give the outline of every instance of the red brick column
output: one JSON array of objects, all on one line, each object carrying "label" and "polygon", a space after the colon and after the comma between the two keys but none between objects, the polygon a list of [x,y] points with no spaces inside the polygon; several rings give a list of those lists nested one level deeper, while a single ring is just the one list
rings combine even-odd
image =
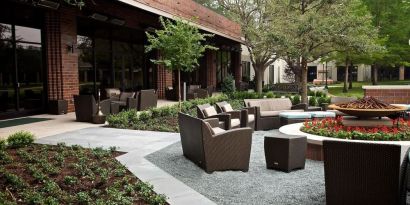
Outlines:
[{"label": "red brick column", "polygon": [[166,87],[171,86],[173,86],[173,76],[172,72],[168,70],[162,66],[157,65],[157,93],[159,98],[164,99],[165,97],[165,91]]},{"label": "red brick column", "polygon": [[241,63],[241,53],[234,51],[235,52],[231,52],[231,55],[232,69],[235,81],[236,86],[237,90],[240,86],[240,84],[242,80]]},{"label": "red brick column", "polygon": [[51,11],[47,12],[45,20],[46,42],[47,67],[48,75],[48,100],[63,99],[68,101],[68,111],[70,112],[74,111],[73,95],[79,94],[78,65],[78,55],[75,51],[75,48],[73,53],[66,48],[69,46],[75,46],[77,38],[76,10],[63,7],[62,6],[59,12]]}]

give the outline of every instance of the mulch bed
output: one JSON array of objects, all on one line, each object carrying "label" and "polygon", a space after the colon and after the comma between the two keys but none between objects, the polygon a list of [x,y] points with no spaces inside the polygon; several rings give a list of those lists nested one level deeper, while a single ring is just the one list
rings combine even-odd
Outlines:
[{"label": "mulch bed", "polygon": [[142,182],[131,173],[114,158],[122,154],[114,149],[106,150],[100,148],[88,149],[77,146],[68,147],[62,144],[56,146],[33,144],[23,148],[13,149],[9,148],[4,151],[0,151],[0,204],[166,204],[164,196],[158,195],[153,191],[151,186]]}]

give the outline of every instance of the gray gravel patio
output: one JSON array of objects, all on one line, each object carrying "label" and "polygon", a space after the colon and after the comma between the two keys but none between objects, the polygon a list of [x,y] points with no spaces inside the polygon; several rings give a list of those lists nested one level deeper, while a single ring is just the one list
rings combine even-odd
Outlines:
[{"label": "gray gravel patio", "polygon": [[266,169],[263,142],[264,136],[279,132],[275,130],[267,132],[258,131],[253,134],[253,140],[249,172],[233,171],[215,172],[210,175],[205,172],[183,156],[180,141],[160,150],[145,157],[154,164],[213,201],[218,204],[325,204],[324,170],[322,162],[307,160],[305,169],[286,173],[278,171]]}]

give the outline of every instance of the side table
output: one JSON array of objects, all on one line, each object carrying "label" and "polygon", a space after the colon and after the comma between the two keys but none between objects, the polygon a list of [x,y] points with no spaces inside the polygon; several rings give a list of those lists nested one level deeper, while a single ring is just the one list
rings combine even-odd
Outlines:
[{"label": "side table", "polygon": [[264,147],[266,163],[267,169],[273,169],[282,171],[289,172],[295,169],[304,169],[305,165],[306,158],[307,140],[306,136],[287,135],[281,134],[282,135],[269,136],[265,136],[264,141]]}]

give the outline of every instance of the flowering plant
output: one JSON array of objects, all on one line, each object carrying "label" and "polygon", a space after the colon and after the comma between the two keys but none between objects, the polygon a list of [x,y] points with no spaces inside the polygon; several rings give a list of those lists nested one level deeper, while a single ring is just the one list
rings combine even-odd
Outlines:
[{"label": "flowering plant", "polygon": [[329,137],[345,139],[360,140],[388,141],[393,141],[410,140],[410,121],[406,121],[402,119],[392,120],[392,126],[388,126],[384,125],[373,127],[351,126],[344,126],[342,122],[343,118],[338,116],[336,119],[328,118],[320,120],[315,119],[311,121],[306,121],[301,129],[301,131],[311,134]]}]

